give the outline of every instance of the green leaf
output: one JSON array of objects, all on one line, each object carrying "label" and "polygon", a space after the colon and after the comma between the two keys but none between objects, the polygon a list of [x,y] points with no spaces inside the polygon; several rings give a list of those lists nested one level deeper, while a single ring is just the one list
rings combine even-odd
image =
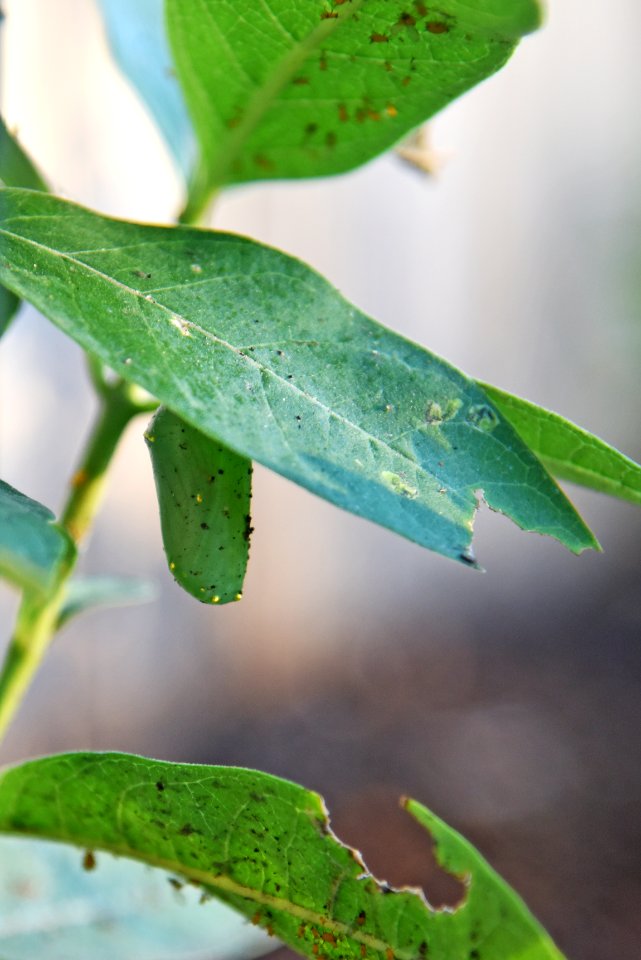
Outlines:
[{"label": "green leaf", "polygon": [[[22,149],[17,141],[10,133],[1,115],[0,117],[0,185],[23,187],[31,189],[42,190],[47,189],[43,179],[28,156]],[[20,304],[19,297],[0,285],[0,337],[3,335]]]},{"label": "green leaf", "polygon": [[46,191],[47,185],[34,164],[19,144],[17,140],[9,131],[2,117],[0,115],[0,181],[6,186],[22,187],[35,190]]},{"label": "green leaf", "polygon": [[109,607],[131,605],[149,602],[156,597],[155,585],[147,581],[130,578],[106,577],[75,578],[68,583],[64,603],[58,618],[58,630],[74,617],[99,607]]},{"label": "green leaf", "polygon": [[0,575],[19,587],[32,590],[45,590],[50,587],[61,564],[70,562],[75,554],[75,546],[66,531],[56,524],[54,514],[41,504],[27,497],[12,487],[0,480]]},{"label": "green leaf", "polygon": [[20,299],[4,287],[0,285],[0,338],[8,327],[10,322],[16,313],[20,304]]},{"label": "green leaf", "polygon": [[224,604],[241,598],[249,551],[251,486],[252,465],[250,461],[202,433],[166,408],[159,408],[145,436],[152,460],[159,503],[164,548],[172,575],[188,593],[205,603]]},{"label": "green leaf", "polygon": [[165,29],[162,0],[101,0],[97,0],[105,23],[108,40],[115,59],[122,72],[136,89],[157,123],[178,168],[187,179],[194,165],[196,150],[194,133],[181,90],[176,78]]},{"label": "green leaf", "polygon": [[411,812],[435,838],[438,856],[462,879],[466,888],[463,901],[456,907],[432,909],[419,890],[395,890],[371,876],[357,852],[341,844],[331,832],[323,799],[297,785],[266,774],[243,769],[174,764],[115,754],[72,754],[33,761],[6,771],[0,778],[0,831],[59,840],[94,850],[104,850],[159,866],[203,887],[306,956],[339,960],[462,960],[471,956],[481,960],[561,960],[561,955],[525,907],[472,848],[419,805],[409,801]]},{"label": "green leaf", "polygon": [[219,901],[209,900],[205,906],[199,902],[203,892],[189,885],[180,887],[175,877],[160,870],[150,870],[142,864],[101,853],[84,855],[72,847],[24,838],[2,837],[0,841],[0,952],[5,960],[152,960],[204,960],[215,955],[218,960],[248,960],[273,949],[275,944]]},{"label": "green leaf", "polygon": [[56,198],[20,191],[0,190],[0,232],[3,247],[0,280],[33,303],[58,326],[121,375],[141,385],[191,425],[251,460],[256,460],[341,507],[368,518],[446,556],[473,564],[469,551],[478,489],[492,508],[505,513],[525,529],[551,534],[576,553],[597,543],[562,493],[506,420],[496,412],[479,386],[442,360],[364,316],[309,267],[277,251],[236,236],[187,228],[158,228],[110,220]]},{"label": "green leaf", "polygon": [[512,424],[522,438],[543,462],[549,471],[559,478],[636,503],[641,505],[641,466],[617,450],[587,431],[558,415],[534,404],[486,384],[481,385],[494,404]]},{"label": "green leaf", "polygon": [[301,4],[285,0],[247,0],[241,5],[230,0],[166,0],[167,22],[175,63],[201,147],[201,166],[192,205],[221,185],[262,179],[318,176],[348,171],[381,153],[438,110],[500,68],[509,57],[521,35],[539,25],[540,9],[536,0],[478,0],[474,4],[453,0],[442,0],[438,5],[410,0],[313,0]]}]

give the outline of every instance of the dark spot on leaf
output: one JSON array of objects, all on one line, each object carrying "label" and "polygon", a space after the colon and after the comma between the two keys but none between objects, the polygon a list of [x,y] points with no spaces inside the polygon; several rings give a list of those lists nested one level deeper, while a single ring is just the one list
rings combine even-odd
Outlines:
[{"label": "dark spot on leaf", "polygon": [[338,114],[340,122],[347,122],[349,118],[349,115],[345,104],[341,102],[338,106]]},{"label": "dark spot on leaf", "polygon": [[159,780],[156,784],[156,789],[160,792],[164,791],[165,787],[163,782]]},{"label": "dark spot on leaf", "polygon": [[197,832],[190,823],[186,823],[180,828],[179,833],[182,836],[189,836],[196,832]]},{"label": "dark spot on leaf", "polygon": [[416,21],[415,17],[409,13],[403,12],[397,22],[398,26],[406,26],[411,27],[415,25]]},{"label": "dark spot on leaf", "polygon": [[428,21],[425,26],[425,29],[429,32],[434,35],[438,35],[443,34],[449,32],[450,26],[449,28],[448,24],[442,21]]},{"label": "dark spot on leaf", "polygon": [[304,86],[309,85],[309,78],[304,76],[300,76],[293,79],[293,84],[299,86]]},{"label": "dark spot on leaf", "polygon": [[356,922],[358,926],[362,926],[365,924],[366,920],[366,912],[363,910],[361,910],[358,915]]},{"label": "dark spot on leaf", "polygon": [[337,141],[337,136],[335,132],[330,131],[326,134],[325,141],[327,146],[331,148],[335,146]]},{"label": "dark spot on leaf", "polygon": [[273,169],[274,165],[272,161],[267,157],[263,154],[255,154],[253,158],[254,164],[262,169],[267,170]]},{"label": "dark spot on leaf", "polygon": [[96,867],[96,859],[94,854],[91,850],[87,850],[84,855],[82,863],[83,869],[87,871],[93,871]]},{"label": "dark spot on leaf", "polygon": [[415,0],[414,5],[418,16],[421,17],[426,16],[428,12],[428,9],[425,3],[420,0]]},{"label": "dark spot on leaf", "polygon": [[183,889],[184,883],[177,879],[172,877],[167,880],[174,889],[174,890],[179,891]]},{"label": "dark spot on leaf", "polygon": [[495,411],[487,404],[478,404],[470,407],[468,411],[466,419],[475,427],[483,431],[490,432],[499,424],[499,418]]},{"label": "dark spot on leaf", "polygon": [[385,34],[375,33],[370,35],[370,43],[389,43],[389,36]]},{"label": "dark spot on leaf", "polygon": [[338,18],[338,13],[334,12],[324,11],[321,14],[320,18],[321,20],[328,19],[334,19]]},{"label": "dark spot on leaf", "polygon": [[209,526],[206,522],[202,522],[200,525],[201,529],[205,530],[209,530],[210,529]]},{"label": "dark spot on leaf", "polygon": [[472,566],[476,564],[476,559],[474,554],[472,550],[468,548],[463,551],[459,554],[459,559],[464,563],[468,565]]}]

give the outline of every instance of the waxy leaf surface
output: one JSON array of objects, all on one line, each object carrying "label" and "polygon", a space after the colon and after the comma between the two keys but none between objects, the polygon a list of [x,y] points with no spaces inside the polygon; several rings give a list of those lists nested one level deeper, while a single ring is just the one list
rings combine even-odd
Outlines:
[{"label": "waxy leaf surface", "polygon": [[636,503],[641,505],[641,466],[597,437],[559,415],[513,395],[483,383],[483,388],[494,404],[512,424],[522,438],[537,455],[553,475],[565,480]]},{"label": "waxy leaf surface", "polygon": [[205,603],[224,604],[241,598],[249,551],[252,465],[250,461],[202,433],[166,408],[161,407],[154,417],[145,436],[152,461],[159,504],[163,543],[170,571],[178,583],[195,598]]},{"label": "waxy leaf surface", "polygon": [[341,507],[368,518],[446,556],[469,563],[473,521],[479,489],[490,507],[505,513],[525,529],[553,535],[576,553],[596,543],[556,484],[475,382],[432,354],[372,321],[343,299],[323,278],[295,259],[238,236],[189,228],[159,228],[111,220],[56,198],[24,191],[0,190],[0,280],[33,303],[59,327],[120,374],[144,387],[188,423],[250,460],[256,460]]},{"label": "waxy leaf surface", "polygon": [[248,960],[274,948],[277,944],[222,903],[209,899],[206,905],[200,903],[202,892],[188,885],[182,887],[171,873],[150,869],[141,863],[103,853],[87,854],[67,845],[30,839],[2,836],[0,840],[0,956],[5,960],[212,960]]},{"label": "waxy leaf surface", "polygon": [[535,0],[477,0],[473,4],[452,0],[441,0],[437,6],[417,0],[308,0],[302,4],[284,0],[244,0],[166,0],[167,23],[176,66],[201,147],[202,163],[193,187],[197,195],[224,184],[263,179],[319,176],[347,171],[382,153],[410,130],[504,65],[522,34],[537,27],[541,11]]},{"label": "waxy leaf surface", "polygon": [[75,548],[71,539],[65,530],[56,524],[53,513],[38,502],[27,497],[9,485],[0,480],[0,575],[18,587],[33,590],[46,590],[53,581],[59,566],[74,556]]},{"label": "waxy leaf surface", "polygon": [[158,866],[203,887],[306,956],[323,960],[469,960],[562,960],[560,953],[520,900],[468,843],[416,802],[406,801],[407,808],[434,838],[436,858],[462,880],[465,888],[461,904],[441,910],[432,908],[418,889],[395,890],[371,876],[358,853],[340,843],[331,831],[322,798],[304,788],[269,775],[244,769],[175,764],[116,754],[72,754],[29,762],[0,774],[0,832],[59,840],[95,851],[104,850]]}]

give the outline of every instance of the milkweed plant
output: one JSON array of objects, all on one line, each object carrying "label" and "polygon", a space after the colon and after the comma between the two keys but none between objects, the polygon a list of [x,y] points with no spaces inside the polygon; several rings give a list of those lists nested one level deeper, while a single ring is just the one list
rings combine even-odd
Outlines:
[{"label": "milkweed plant", "polygon": [[[538,27],[542,12],[535,0],[275,0],[97,0],[118,65],[149,108],[185,182],[184,206],[176,224],[156,226],[116,220],[52,194],[34,161],[2,121],[0,132],[0,334],[25,300],[83,348],[100,408],[60,515],[0,480],[0,572],[22,595],[0,675],[0,733],[4,734],[53,638],[70,618],[105,601],[117,604],[126,585],[74,577],[78,550],[99,508],[110,463],[127,424],[146,418],[144,436],[152,460],[167,564],[179,586],[211,609],[241,599],[250,541],[252,464],[254,460],[333,503],[464,565],[477,566],[470,539],[479,497],[526,530],[554,537],[575,554],[599,544],[553,478],[557,477],[641,503],[641,468],[604,442],[555,414],[467,375],[367,316],[306,264],[254,240],[200,226],[218,193],[241,183],[341,175],[394,147],[436,112],[505,65],[523,35]],[[126,901],[131,911],[108,955],[76,923],[56,938],[22,926],[18,892],[0,936],[1,960],[59,956],[180,957],[214,955],[233,942],[237,955],[254,956],[274,946],[265,931],[306,957],[333,960],[559,960],[562,955],[519,898],[466,841],[413,798],[402,805],[433,840],[436,861],[463,883],[460,903],[436,909],[420,889],[391,887],[371,874],[359,855],[333,835],[322,798],[300,785],[248,769],[171,763],[122,754],[82,752],[32,759],[0,770],[0,884],[8,888],[13,863],[27,864],[31,877],[53,876],[45,908],[61,912],[65,894],[82,883],[111,905],[113,919]],[[148,886],[166,874],[190,896],[179,923],[173,907]],[[80,876],[69,868],[67,848],[81,848],[86,871],[101,857],[102,870]]]}]

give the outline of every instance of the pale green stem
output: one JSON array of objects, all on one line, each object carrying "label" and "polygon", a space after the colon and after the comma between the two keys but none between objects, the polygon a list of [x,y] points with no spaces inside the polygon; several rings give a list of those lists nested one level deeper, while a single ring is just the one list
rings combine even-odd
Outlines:
[{"label": "pale green stem", "polygon": [[[15,627],[0,674],[0,740],[3,737],[22,700],[25,693],[57,630],[59,615],[65,599],[68,581],[77,560],[73,557],[60,565],[51,588],[45,592],[25,591]],[[102,500],[108,468],[124,430],[131,419],[141,411],[128,385],[121,383],[102,395],[101,408],[80,464],[72,479],[70,493],[60,520],[77,544],[86,535]]]}]

